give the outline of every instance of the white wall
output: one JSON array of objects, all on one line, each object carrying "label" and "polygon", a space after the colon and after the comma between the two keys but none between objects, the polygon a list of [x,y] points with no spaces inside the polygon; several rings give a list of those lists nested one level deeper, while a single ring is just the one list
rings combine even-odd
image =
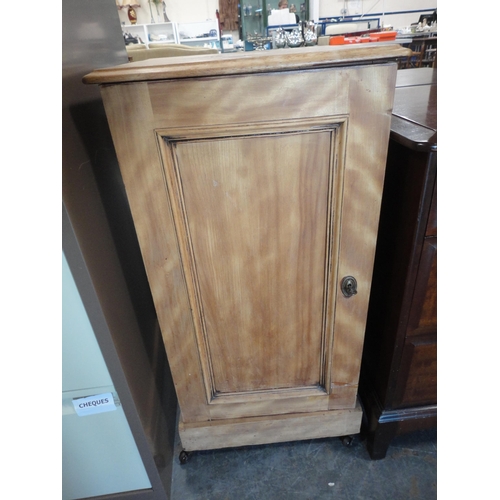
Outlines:
[{"label": "white wall", "polygon": [[[215,20],[219,3],[218,0],[192,0],[188,1],[170,0],[164,0],[165,2],[167,15],[170,21],[179,23],[194,22],[202,22],[208,19]],[[151,12],[155,23],[163,21],[163,5],[158,5],[158,12],[155,4],[151,2],[151,4],[146,0],[136,0],[142,6],[136,9],[137,19],[139,24],[147,24],[151,22]],[[128,16],[125,9],[120,9],[119,13],[120,23],[129,24]]]},{"label": "white wall", "polygon": [[[342,16],[341,9],[347,9],[347,15],[364,14],[366,18],[371,13],[392,12],[414,10],[433,10],[437,8],[437,0],[313,0],[309,0],[313,12],[317,11],[312,7],[315,3],[318,11],[318,18]],[[219,7],[219,0],[192,0],[188,1],[170,0],[165,0],[166,12],[169,20],[177,23],[200,22],[210,19],[216,19],[216,11]],[[136,9],[139,24],[146,24],[151,22],[151,12],[155,22],[163,22],[163,12],[162,5],[158,6],[159,16],[155,5],[151,2],[151,10],[148,0],[136,0],[142,6]],[[397,28],[406,26],[418,21],[419,14],[399,14],[384,16],[383,24],[389,24]],[[125,9],[119,11],[119,18],[121,23],[130,24]]]}]

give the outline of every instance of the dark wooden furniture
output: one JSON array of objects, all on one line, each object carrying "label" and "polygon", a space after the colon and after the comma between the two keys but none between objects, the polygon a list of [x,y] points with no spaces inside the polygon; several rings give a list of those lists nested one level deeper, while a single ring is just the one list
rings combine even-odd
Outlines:
[{"label": "dark wooden furniture", "polygon": [[430,33],[428,34],[414,35],[414,37],[397,37],[396,41],[403,46],[408,48],[412,51],[410,56],[400,59],[398,66],[399,69],[428,67],[433,68],[437,68],[437,33]]},{"label": "dark wooden furniture", "polygon": [[378,238],[360,382],[360,392],[366,415],[365,427],[368,450],[372,459],[384,458],[391,441],[397,434],[437,426],[437,394],[436,381],[437,351],[437,268],[436,168],[437,164],[436,70],[430,68],[399,70],[398,75]]}]

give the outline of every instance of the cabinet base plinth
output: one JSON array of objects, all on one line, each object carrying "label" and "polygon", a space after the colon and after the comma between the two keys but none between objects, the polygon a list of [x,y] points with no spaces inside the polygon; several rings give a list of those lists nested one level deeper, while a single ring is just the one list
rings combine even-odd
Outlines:
[{"label": "cabinet base plinth", "polygon": [[207,422],[189,423],[179,422],[179,433],[183,448],[187,451],[205,450],[283,442],[350,435],[359,433],[362,419],[362,410],[358,402],[355,408],[309,413],[301,413],[211,421]]}]

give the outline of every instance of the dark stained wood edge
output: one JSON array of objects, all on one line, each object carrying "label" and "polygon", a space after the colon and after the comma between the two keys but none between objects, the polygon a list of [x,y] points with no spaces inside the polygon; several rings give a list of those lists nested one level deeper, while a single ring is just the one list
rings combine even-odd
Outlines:
[{"label": "dark stained wood edge", "polygon": [[385,458],[389,447],[392,441],[396,436],[421,430],[437,428],[437,405],[435,404],[410,408],[404,408],[396,410],[384,410],[383,406],[375,392],[370,391],[361,395],[365,413],[365,417],[362,423],[361,434],[366,440],[366,444],[367,450],[372,460],[379,460]]},{"label": "dark stained wood edge", "polygon": [[107,68],[98,69],[83,77],[83,82],[87,84],[99,84],[132,82],[199,77],[271,72],[306,69],[315,69],[356,64],[370,64],[394,61],[398,58],[407,56],[410,51],[397,44],[388,45],[354,46],[321,46],[263,51],[254,51],[225,54],[215,54],[151,59]]}]

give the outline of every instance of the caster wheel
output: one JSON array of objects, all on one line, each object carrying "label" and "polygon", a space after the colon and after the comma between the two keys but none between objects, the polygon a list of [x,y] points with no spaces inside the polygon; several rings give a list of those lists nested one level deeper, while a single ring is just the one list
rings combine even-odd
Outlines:
[{"label": "caster wheel", "polygon": [[187,463],[189,458],[189,454],[186,451],[182,450],[179,456],[179,461],[181,465],[183,465]]},{"label": "caster wheel", "polygon": [[353,444],[354,440],[353,436],[345,436],[341,438],[343,446],[347,447],[351,447]]}]

